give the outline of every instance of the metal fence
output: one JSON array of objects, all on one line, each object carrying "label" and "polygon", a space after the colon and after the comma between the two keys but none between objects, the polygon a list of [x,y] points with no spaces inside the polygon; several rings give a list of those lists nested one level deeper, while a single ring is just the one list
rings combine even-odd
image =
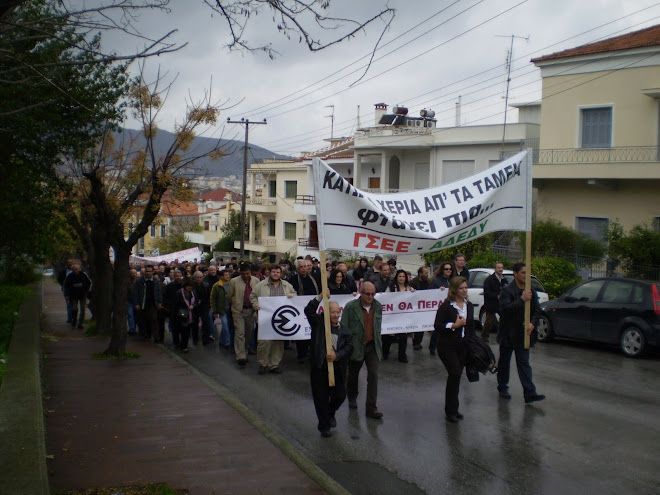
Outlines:
[{"label": "metal fence", "polygon": [[[655,146],[620,147],[604,148],[577,148],[555,149],[539,149],[533,146],[534,143],[525,143],[524,146],[531,147],[533,156],[533,163],[545,165],[556,164],[589,164],[612,163],[639,162],[656,162],[660,161],[660,148]],[[501,159],[503,160],[516,154],[518,152],[501,152]]]},{"label": "metal fence", "polygon": [[[570,262],[575,266],[577,274],[581,279],[585,280],[602,277],[624,277],[642,279],[656,281],[660,280],[660,267],[656,266],[632,265],[621,265],[614,261],[608,258],[599,258],[567,253],[551,253],[550,255]],[[498,254],[512,262],[523,260],[525,255],[523,249],[497,245],[493,245],[491,248],[493,252]]]}]

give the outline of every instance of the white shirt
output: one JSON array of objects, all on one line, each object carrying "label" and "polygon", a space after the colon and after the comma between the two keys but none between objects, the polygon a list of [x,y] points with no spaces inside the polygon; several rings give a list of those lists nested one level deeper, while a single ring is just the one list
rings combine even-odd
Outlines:
[{"label": "white shirt", "polygon": [[[457,301],[453,301],[449,304],[457,310],[459,316],[467,320],[467,312],[468,304],[465,299],[463,303],[463,308],[460,308],[456,302]],[[446,328],[450,329],[455,322],[449,322],[446,324]],[[465,325],[461,329],[461,337],[465,337]],[[451,329],[454,331],[457,329]]]}]

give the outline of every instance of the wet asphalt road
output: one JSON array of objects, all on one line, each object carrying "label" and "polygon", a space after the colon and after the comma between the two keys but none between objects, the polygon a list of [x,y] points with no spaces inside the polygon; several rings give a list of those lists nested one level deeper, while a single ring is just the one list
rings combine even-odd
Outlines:
[{"label": "wet asphalt road", "polygon": [[378,407],[384,414],[383,421],[365,418],[366,369],[361,374],[357,411],[349,410],[346,402],[336,415],[338,425],[331,439],[320,438],[309,386],[308,366],[295,362],[295,346],[285,352],[282,375],[257,375],[256,356],[251,356],[247,368],[241,371],[229,353],[214,346],[193,349],[185,359],[229,389],[262,418],[353,494],[595,494],[660,494],[660,356],[656,354],[633,361],[614,349],[564,341],[536,345],[532,350],[531,363],[538,392],[548,395],[545,401],[525,406],[513,360],[510,389],[514,399],[507,401],[498,398],[495,375],[482,376],[477,384],[462,380],[460,398],[465,420],[456,425],[444,422],[444,392],[446,373],[439,358],[429,356],[427,334],[421,351],[408,350],[409,364],[398,363],[394,345],[391,358],[380,365]]}]

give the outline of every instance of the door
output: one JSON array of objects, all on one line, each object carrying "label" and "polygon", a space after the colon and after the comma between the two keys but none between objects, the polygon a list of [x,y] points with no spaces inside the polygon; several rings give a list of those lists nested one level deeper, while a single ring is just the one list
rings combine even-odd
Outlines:
[{"label": "door", "polygon": [[318,234],[317,221],[310,221],[309,228],[309,247],[318,247]]},{"label": "door", "polygon": [[583,284],[575,288],[564,296],[562,296],[554,315],[554,330],[557,335],[571,338],[582,339],[589,339],[591,330],[592,309],[605,282],[604,280],[594,280]]},{"label": "door", "polygon": [[368,183],[368,188],[371,189],[380,189],[380,177],[370,177]]},{"label": "door", "polygon": [[643,301],[643,291],[641,286],[632,282],[621,280],[610,280],[605,287],[602,296],[595,306],[592,319],[591,334],[591,340],[598,342],[615,344],[619,343],[618,325],[622,318],[632,315],[639,314]]}]

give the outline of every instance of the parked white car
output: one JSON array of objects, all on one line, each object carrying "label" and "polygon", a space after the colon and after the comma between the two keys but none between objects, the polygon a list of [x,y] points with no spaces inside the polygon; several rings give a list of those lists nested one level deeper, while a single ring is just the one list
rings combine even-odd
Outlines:
[{"label": "parked white car", "polygon": [[[485,313],[483,309],[484,300],[483,289],[484,282],[487,277],[494,273],[494,268],[469,268],[470,276],[468,294],[468,299],[474,306],[474,318],[482,327],[485,322]],[[537,291],[540,304],[549,300],[549,297],[540,281],[532,275],[532,288]],[[510,284],[513,280],[513,271],[504,269],[503,275]]]}]

